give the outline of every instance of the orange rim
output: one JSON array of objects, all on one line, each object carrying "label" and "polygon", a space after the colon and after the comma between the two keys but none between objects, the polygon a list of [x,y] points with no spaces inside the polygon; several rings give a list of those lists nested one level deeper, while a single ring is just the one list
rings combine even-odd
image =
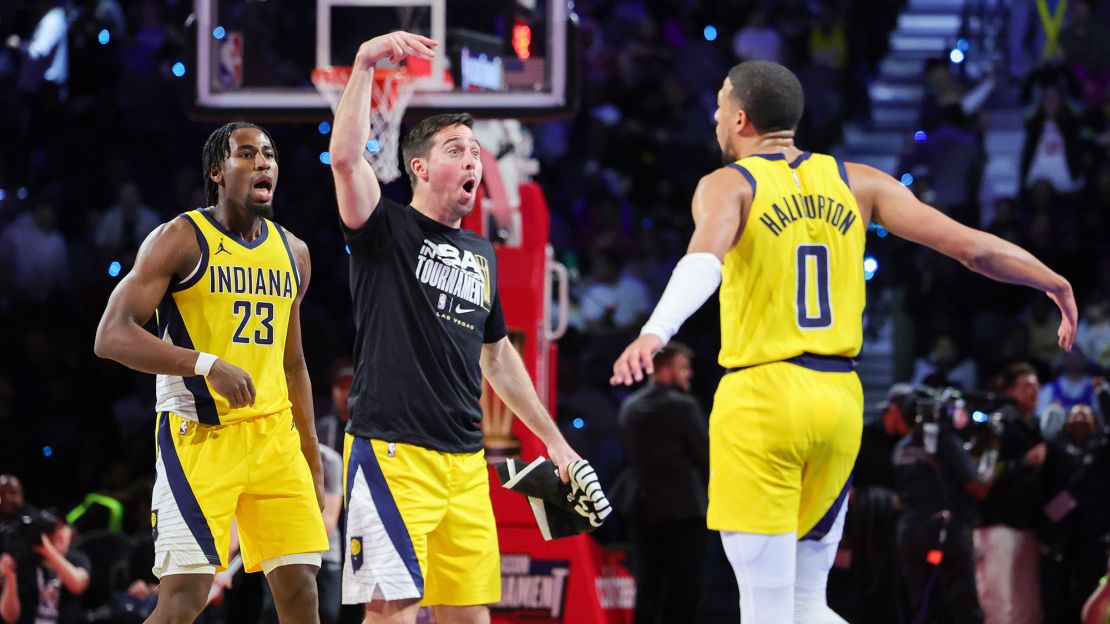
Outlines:
[{"label": "orange rim", "polygon": [[[384,107],[391,107],[395,101],[401,85],[413,79],[406,69],[385,68],[375,68],[373,76],[375,84],[371,99],[371,107],[377,109]],[[352,69],[349,65],[317,68],[312,71],[311,78],[317,88],[345,86],[349,80]]]}]

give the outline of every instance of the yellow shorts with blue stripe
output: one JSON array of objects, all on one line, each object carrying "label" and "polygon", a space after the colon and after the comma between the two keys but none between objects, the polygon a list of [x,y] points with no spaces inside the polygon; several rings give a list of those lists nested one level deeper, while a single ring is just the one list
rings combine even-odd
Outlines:
[{"label": "yellow shorts with blue stripe", "polygon": [[461,606],[490,604],[500,602],[500,558],[495,521],[489,496],[489,478],[484,453],[446,453],[404,443],[393,443],[346,434],[344,448],[344,481],[347,540],[342,582],[343,604],[360,604],[378,600],[421,599],[421,604]]},{"label": "yellow shorts with blue stripe", "polygon": [[292,412],[288,411],[223,425],[204,425],[170,412],[160,412],[156,430],[157,451],[156,480],[153,493],[152,521],[155,544],[155,574],[165,569],[211,564],[219,570],[227,567],[231,525],[235,518],[244,566],[249,573],[261,569],[261,562],[280,556],[328,551],[328,543],[309,468],[301,452],[299,433],[294,429]]},{"label": "yellow shorts with blue stripe", "polygon": [[849,479],[859,448],[862,431],[863,395],[858,376],[853,372],[819,372],[786,362],[773,362],[724,375],[717,390],[710,419],[710,466],[708,524],[709,529],[772,535],[796,532],[799,538],[824,536],[813,534],[830,526],[847,492]]}]

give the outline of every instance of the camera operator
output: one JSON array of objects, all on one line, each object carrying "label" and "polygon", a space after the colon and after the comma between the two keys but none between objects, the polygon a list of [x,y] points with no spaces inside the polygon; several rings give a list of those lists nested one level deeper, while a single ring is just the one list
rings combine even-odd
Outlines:
[{"label": "camera operator", "polygon": [[46,532],[39,534],[39,540],[16,555],[5,554],[0,559],[0,575],[4,576],[4,592],[0,600],[0,614],[7,624],[64,624],[83,621],[79,597],[89,585],[91,564],[83,553],[69,550],[74,531],[65,521],[46,512],[34,512],[24,524],[28,527],[38,527],[44,522],[53,521],[53,527]]},{"label": "camera operator", "polygon": [[988,492],[988,484],[979,478],[975,460],[965,449],[963,441],[954,429],[946,412],[950,406],[932,391],[920,390],[910,400],[917,420],[911,433],[896,446],[894,452],[895,484],[902,506],[897,532],[907,590],[913,612],[919,613],[915,621],[984,622],[984,617],[978,601],[971,531],[977,520],[976,501],[982,500]]},{"label": "camera operator", "polygon": [[1110,474],[1110,448],[1090,406],[1079,402],[1071,407],[1061,433],[1049,442],[1049,449],[1042,473],[1045,497],[1043,530],[1038,533],[1045,545],[1041,571],[1046,624],[1078,622],[1084,600],[1097,587],[1099,578],[1106,572],[1106,534],[1110,524],[1110,500],[1106,495],[1105,475]]},{"label": "camera operator", "polygon": [[872,487],[882,487],[894,490],[894,473],[892,459],[894,448],[910,431],[913,420],[913,413],[907,413],[909,405],[915,394],[915,387],[907,383],[895,383],[888,391],[886,397],[877,407],[880,411],[880,417],[863,426],[860,448],[852,475],[852,486],[856,491]]},{"label": "camera operator", "polygon": [[829,595],[837,599],[834,609],[846,619],[857,624],[885,624],[905,621],[906,603],[902,588],[901,557],[896,540],[896,528],[900,504],[895,493],[895,474],[893,458],[895,446],[911,431],[915,415],[909,411],[916,388],[909,383],[895,383],[888,391],[884,400],[875,407],[880,415],[863,426],[860,447],[853,470],[844,533],[830,577]]},{"label": "camera operator", "polygon": [[1004,393],[1013,402],[1000,410],[999,435],[993,445],[997,453],[997,464],[989,494],[982,504],[982,521],[974,536],[977,559],[977,576],[981,603],[989,620],[1017,624],[1040,622],[1042,617],[1038,544],[1033,530],[1040,521],[1043,503],[1041,481],[1041,468],[1047,456],[1047,446],[1042,438],[1036,408],[1040,387],[1035,369],[1027,363],[1016,363],[1003,370]]}]

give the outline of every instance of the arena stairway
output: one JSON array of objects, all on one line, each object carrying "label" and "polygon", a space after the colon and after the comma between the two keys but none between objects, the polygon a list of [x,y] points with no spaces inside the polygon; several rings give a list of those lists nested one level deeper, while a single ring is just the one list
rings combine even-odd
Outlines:
[{"label": "arena stairway", "polygon": [[[917,124],[925,91],[923,80],[924,67],[926,59],[947,57],[963,30],[966,0],[910,0],[899,16],[895,27],[890,36],[890,49],[885,59],[880,63],[878,74],[868,87],[871,115],[868,122],[845,124],[842,147],[836,153],[843,159],[867,164],[899,178],[903,172],[896,171],[903,150],[919,128]],[[877,415],[874,407],[883,397],[894,380],[892,325],[889,315],[882,315],[886,319],[869,325],[858,369],[865,395],[865,419],[869,420]],[[871,310],[877,308],[872,301]]]}]

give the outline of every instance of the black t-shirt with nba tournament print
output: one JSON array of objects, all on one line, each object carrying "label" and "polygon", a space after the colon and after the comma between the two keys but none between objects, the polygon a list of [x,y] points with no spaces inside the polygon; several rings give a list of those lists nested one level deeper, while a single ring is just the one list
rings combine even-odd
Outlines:
[{"label": "black t-shirt with nba tournament print", "polygon": [[498,296],[496,260],[491,243],[472,232],[445,226],[383,196],[367,223],[357,231],[342,227],[350,252],[350,276],[356,332],[354,352],[355,374],[349,397],[350,419],[347,430],[357,436],[412,444],[447,452],[474,452],[482,448],[480,399],[481,387],[480,355],[483,343],[494,343],[508,334]]}]

